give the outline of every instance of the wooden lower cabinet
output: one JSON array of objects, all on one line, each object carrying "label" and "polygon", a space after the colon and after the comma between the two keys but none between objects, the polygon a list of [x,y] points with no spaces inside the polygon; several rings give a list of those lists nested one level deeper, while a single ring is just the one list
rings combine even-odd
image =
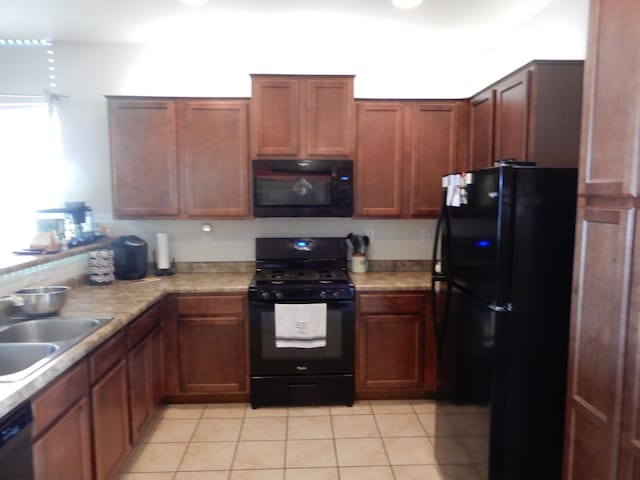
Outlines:
[{"label": "wooden lower cabinet", "polygon": [[91,387],[92,427],[94,454],[95,480],[109,479],[113,477],[122,462],[131,450],[131,443],[129,429],[128,385],[126,355],[126,340],[124,332],[119,332],[90,355],[89,360]]},{"label": "wooden lower cabinet", "polygon": [[87,396],[83,395],[49,430],[33,443],[34,472],[36,479],[88,480],[92,478],[92,466],[90,432],[90,410]]},{"label": "wooden lower cabinet", "polygon": [[163,330],[162,329],[163,313],[161,307],[161,303],[149,309],[130,324],[127,330],[127,342],[129,349],[127,356],[127,360],[129,383],[129,398],[131,441],[134,442],[138,439],[144,428],[153,415],[160,402],[163,393],[162,382],[164,359],[164,351],[161,347]]},{"label": "wooden lower cabinet", "polygon": [[126,360],[121,360],[102,378],[92,387],[91,391],[93,418],[93,423],[95,476],[95,480],[109,479],[113,477],[119,466],[129,453],[131,446],[129,431],[127,379]]},{"label": "wooden lower cabinet", "polygon": [[88,397],[88,378],[86,361],[81,361],[32,400],[33,422],[33,451],[34,475],[36,480],[62,479],[69,480],[89,480],[93,478],[92,468],[90,412]]},{"label": "wooden lower cabinet", "polygon": [[419,398],[435,394],[436,386],[436,365],[435,342],[430,322],[428,298],[428,292],[373,292],[358,294],[357,303],[356,337],[356,397],[360,399],[391,398]]},{"label": "wooden lower cabinet", "polygon": [[169,399],[185,401],[198,398],[213,400],[246,401],[248,397],[248,331],[246,317],[246,294],[234,294],[232,295],[179,295],[174,298],[176,314],[167,322],[167,378]]}]

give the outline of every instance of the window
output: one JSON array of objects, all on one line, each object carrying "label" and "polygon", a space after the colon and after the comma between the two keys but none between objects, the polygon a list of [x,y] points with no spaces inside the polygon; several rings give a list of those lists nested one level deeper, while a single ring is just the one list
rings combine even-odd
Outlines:
[{"label": "window", "polygon": [[66,169],[62,157],[59,123],[55,109],[45,97],[29,96],[0,95],[0,179],[0,214],[3,222],[2,235],[0,235],[0,256],[4,256],[9,252],[28,247],[36,229],[37,210],[61,206],[67,175]]}]

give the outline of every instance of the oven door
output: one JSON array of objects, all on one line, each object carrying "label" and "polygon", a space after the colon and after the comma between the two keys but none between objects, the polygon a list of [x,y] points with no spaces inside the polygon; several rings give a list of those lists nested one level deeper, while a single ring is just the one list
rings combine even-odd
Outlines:
[{"label": "oven door", "polygon": [[314,348],[276,348],[275,327],[275,304],[271,302],[250,301],[250,367],[252,376],[297,375],[351,374],[354,370],[354,332],[355,314],[353,301],[336,301],[327,303],[327,329],[326,346]]}]

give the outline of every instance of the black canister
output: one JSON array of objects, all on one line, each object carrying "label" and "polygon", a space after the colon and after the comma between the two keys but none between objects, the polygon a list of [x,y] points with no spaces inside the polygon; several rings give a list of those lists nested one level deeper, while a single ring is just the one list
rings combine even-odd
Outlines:
[{"label": "black canister", "polygon": [[122,280],[132,280],[144,278],[146,276],[147,268],[148,247],[146,241],[136,236],[130,235],[117,237],[112,243],[114,255],[115,278]]}]

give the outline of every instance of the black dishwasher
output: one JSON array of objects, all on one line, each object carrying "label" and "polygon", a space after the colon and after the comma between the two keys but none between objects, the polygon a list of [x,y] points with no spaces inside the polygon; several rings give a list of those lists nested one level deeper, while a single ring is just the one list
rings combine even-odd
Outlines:
[{"label": "black dishwasher", "polygon": [[34,477],[31,444],[31,432],[32,416],[30,402],[25,402],[0,420],[0,477],[4,480],[32,480]]}]

